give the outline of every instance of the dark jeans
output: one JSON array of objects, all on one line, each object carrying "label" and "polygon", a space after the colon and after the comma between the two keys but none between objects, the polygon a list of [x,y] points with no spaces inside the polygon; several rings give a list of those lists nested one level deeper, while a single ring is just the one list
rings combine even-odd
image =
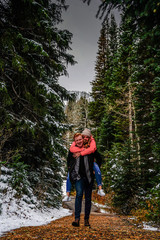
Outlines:
[{"label": "dark jeans", "polygon": [[92,193],[93,181],[91,184],[87,184],[85,180],[86,179],[81,179],[75,182],[76,191],[75,208],[75,219],[80,219],[80,216],[82,204],[83,192],[85,193],[85,217],[83,218],[88,219],[89,219],[90,212],[91,208],[91,199]]}]

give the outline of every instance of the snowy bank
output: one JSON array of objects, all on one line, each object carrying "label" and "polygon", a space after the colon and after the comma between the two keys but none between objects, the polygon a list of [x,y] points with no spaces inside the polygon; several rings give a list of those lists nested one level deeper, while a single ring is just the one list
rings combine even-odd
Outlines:
[{"label": "snowy bank", "polygon": [[154,227],[144,222],[143,223],[143,229],[151,231],[160,231],[160,228]]},{"label": "snowy bank", "polygon": [[[9,231],[14,229],[26,226],[36,226],[43,225],[47,224],[52,221],[58,219],[62,217],[71,215],[72,213],[70,210],[60,207],[60,209],[50,208],[45,208],[45,210],[39,210],[37,207],[36,209],[34,204],[29,204],[25,201],[28,199],[24,198],[18,200],[14,198],[14,190],[10,189],[8,185],[6,184],[1,184],[1,188],[8,187],[8,190],[6,195],[1,194],[0,205],[1,203],[1,212],[2,210],[0,217],[0,236]],[[65,193],[65,181],[62,188],[63,194]]]},{"label": "snowy bank", "polygon": [[47,210],[42,212],[42,211],[28,209],[24,209],[25,215],[25,217],[22,216],[22,218],[18,213],[18,216],[14,215],[8,216],[3,215],[5,214],[0,215],[0,236],[4,234],[4,233],[14,229],[26,226],[35,226],[44,225],[52,221],[65,216],[71,215],[71,212],[68,210],[61,207],[60,209],[48,209],[48,212]]}]

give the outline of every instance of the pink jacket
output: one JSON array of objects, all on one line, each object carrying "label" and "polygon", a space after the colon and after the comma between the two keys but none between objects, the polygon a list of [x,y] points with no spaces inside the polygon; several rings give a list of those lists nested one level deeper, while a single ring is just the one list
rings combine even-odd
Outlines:
[{"label": "pink jacket", "polygon": [[74,153],[76,152],[80,152],[81,156],[87,155],[95,152],[97,148],[96,147],[96,143],[93,137],[91,135],[91,138],[90,147],[86,148],[82,147],[83,148],[76,147],[75,142],[73,142],[70,148],[70,152]]}]

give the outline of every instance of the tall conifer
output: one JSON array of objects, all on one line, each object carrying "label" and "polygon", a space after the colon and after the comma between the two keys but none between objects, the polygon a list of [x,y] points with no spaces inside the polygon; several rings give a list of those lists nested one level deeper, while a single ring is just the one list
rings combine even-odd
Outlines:
[{"label": "tall conifer", "polygon": [[0,82],[0,88],[1,94],[0,100],[1,126],[2,132],[7,129],[13,132],[12,136],[6,142],[1,152],[13,150],[19,154],[6,163],[5,166],[12,166],[15,170],[20,172],[17,167],[21,165],[21,169],[25,165],[27,170],[26,181],[29,185],[28,189],[22,186],[26,186],[24,182],[13,177],[12,186],[20,189],[21,185],[21,192],[25,192],[29,194],[29,188],[31,186],[35,195],[42,200],[42,205],[55,205],[59,198],[62,178],[61,177],[61,166],[62,164],[61,157],[65,152],[62,142],[62,134],[66,128],[63,123],[65,119],[64,112],[63,100],[69,96],[66,90],[58,84],[58,79],[59,75],[66,74],[66,64],[70,63],[74,63],[73,57],[67,53],[70,48],[72,34],[65,30],[58,29],[57,24],[62,21],[61,17],[62,11],[66,9],[64,0],[60,1],[40,0],[35,1],[31,0],[12,0],[10,1],[1,1],[0,8],[1,39],[0,40],[1,47],[0,58],[1,73]]}]

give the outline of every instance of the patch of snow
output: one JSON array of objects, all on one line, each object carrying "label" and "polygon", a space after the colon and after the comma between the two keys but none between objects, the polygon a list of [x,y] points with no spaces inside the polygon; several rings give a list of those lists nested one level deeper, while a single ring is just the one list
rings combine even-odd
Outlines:
[{"label": "patch of snow", "polygon": [[21,215],[17,213],[17,215],[14,214],[9,216],[2,213],[2,214],[0,217],[0,236],[4,234],[4,233],[14,229],[26,226],[36,226],[43,225],[47,224],[52,221],[58,219],[62,217],[71,215],[71,212],[67,209],[62,208],[62,207],[59,209],[48,209],[44,211],[37,210],[33,209],[26,208],[27,205],[26,204],[24,209],[25,215],[21,216]]},{"label": "patch of snow", "polygon": [[[66,180],[64,180],[62,186],[62,195],[65,196],[66,194]],[[67,178],[67,177],[66,176],[66,178]]]},{"label": "patch of snow", "polygon": [[160,229],[149,225],[143,222],[143,229],[153,231],[160,231]]},{"label": "patch of snow", "polygon": [[101,213],[110,213],[104,209],[108,208],[107,209],[111,208],[107,206],[102,204],[96,203],[94,201],[94,205],[98,207],[99,208]]},{"label": "patch of snow", "polygon": [[[142,222],[143,226],[144,231],[145,230],[154,231],[160,231],[160,228],[154,227],[150,225],[148,224],[150,223]],[[128,218],[132,220],[137,220],[137,218],[133,216],[133,217]]]},{"label": "patch of snow", "polygon": [[129,217],[129,219],[134,220],[136,220],[136,217],[132,216],[133,217]]},{"label": "patch of snow", "polygon": [[[21,199],[17,199],[13,196],[16,194],[16,191],[12,189],[5,183],[1,182],[1,189],[5,190],[6,189],[8,190],[6,194],[0,194],[0,206],[1,210],[0,221],[0,236],[7,232],[12,230],[18,228],[26,226],[38,226],[47,224],[52,221],[63,217],[71,215],[72,213],[71,211],[62,207],[58,209],[54,208],[46,208],[46,206],[43,210],[36,207],[35,202],[37,203],[38,201],[37,199],[33,197],[29,198],[25,194]],[[63,194],[65,195],[66,184],[65,180],[62,187]]]}]

